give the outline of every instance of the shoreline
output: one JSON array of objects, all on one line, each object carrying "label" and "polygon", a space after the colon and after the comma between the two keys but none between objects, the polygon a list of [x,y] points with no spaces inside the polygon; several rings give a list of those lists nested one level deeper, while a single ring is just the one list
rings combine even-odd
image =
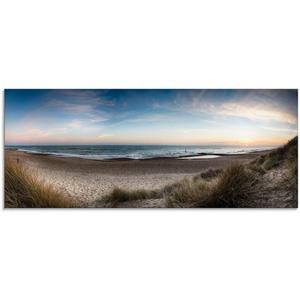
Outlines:
[{"label": "shoreline", "polygon": [[193,154],[188,155],[170,156],[159,156],[155,157],[135,158],[126,157],[108,158],[98,158],[88,157],[88,155],[76,155],[66,154],[60,153],[62,154],[48,153],[37,152],[22,150],[17,149],[19,148],[12,148],[10,149],[5,149],[5,152],[16,152],[25,153],[30,155],[43,156],[48,156],[66,158],[73,158],[94,161],[135,161],[158,160],[162,160],[182,159],[187,160],[191,159],[195,160],[200,159],[213,159],[219,157],[229,157],[233,156],[237,157],[241,156],[242,157],[246,155],[257,154],[263,155],[271,151],[273,149],[267,150],[255,150],[247,152],[239,153],[221,153],[201,152]]}]

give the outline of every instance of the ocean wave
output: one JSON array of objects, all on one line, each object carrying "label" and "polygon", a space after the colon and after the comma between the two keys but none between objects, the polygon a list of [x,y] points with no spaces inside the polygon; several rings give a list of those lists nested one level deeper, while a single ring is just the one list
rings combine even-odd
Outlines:
[{"label": "ocean wave", "polygon": [[140,160],[158,158],[172,158],[189,157],[203,155],[238,155],[253,152],[272,149],[272,147],[253,147],[249,148],[233,147],[221,147],[195,146],[191,147],[179,146],[119,146],[115,145],[111,146],[107,146],[103,145],[104,146],[23,146],[17,146],[13,148],[25,152],[34,154],[51,155],[61,157],[75,157],[87,159],[100,160],[125,159]]}]

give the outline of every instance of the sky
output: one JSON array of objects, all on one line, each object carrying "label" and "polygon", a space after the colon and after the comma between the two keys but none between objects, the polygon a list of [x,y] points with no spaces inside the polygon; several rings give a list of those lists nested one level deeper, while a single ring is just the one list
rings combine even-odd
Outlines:
[{"label": "sky", "polygon": [[152,90],[53,90],[7,89],[5,93],[5,145],[24,145],[125,144],[201,145],[205,144],[215,145],[220,144],[254,146],[273,146],[283,144],[293,137],[297,135],[298,121],[298,90],[292,90]]}]

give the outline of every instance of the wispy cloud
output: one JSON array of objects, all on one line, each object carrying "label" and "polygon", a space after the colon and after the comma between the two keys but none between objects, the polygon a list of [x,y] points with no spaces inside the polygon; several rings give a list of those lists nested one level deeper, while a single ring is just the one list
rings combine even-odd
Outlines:
[{"label": "wispy cloud", "polygon": [[242,141],[246,138],[254,141],[283,141],[297,134],[297,91],[293,90],[144,90],[63,90],[25,91],[14,91],[6,95],[6,142],[13,143],[56,143],[168,143],[175,144],[182,143],[186,144],[213,143],[226,143],[234,139]]},{"label": "wispy cloud", "polygon": [[97,111],[98,113],[99,109],[99,106],[103,104],[103,101],[99,99],[95,99],[75,100],[61,100],[53,99],[49,101],[48,102],[48,106],[51,107],[57,108],[74,113],[89,113]]},{"label": "wispy cloud", "polygon": [[206,132],[208,132],[211,130],[208,128],[182,128],[184,129],[180,129],[179,132],[183,134],[194,134]]},{"label": "wispy cloud", "polygon": [[83,125],[82,121],[76,120],[74,120],[67,124],[68,127],[76,129],[77,128],[81,128]]},{"label": "wispy cloud", "polygon": [[48,93],[48,98],[51,99],[62,99],[66,101],[70,101],[82,103],[84,102],[88,102],[91,104],[103,105],[112,106],[114,105],[114,102],[109,99],[107,99],[103,96],[103,92],[100,90],[101,91],[91,90],[53,90]]},{"label": "wispy cloud", "polygon": [[85,117],[87,122],[95,123],[98,122],[102,122],[108,120],[110,116],[108,112],[104,110],[106,108],[114,106],[114,102],[108,99],[104,98],[95,91],[91,90],[60,90],[49,93],[48,98],[47,106],[58,110],[74,116],[77,115],[81,117],[81,118]]},{"label": "wispy cloud", "polygon": [[140,123],[154,122],[171,119],[171,116],[168,114],[151,114],[147,115],[143,115],[135,118],[131,118],[127,120],[127,122],[134,123]]},{"label": "wispy cloud", "polygon": [[263,102],[259,103],[252,101],[246,98],[243,103],[235,102],[234,101],[226,103],[220,106],[216,112],[221,115],[227,116],[242,117],[254,120],[270,120],[292,124],[297,124],[297,117],[292,113],[287,111],[283,111],[283,110],[273,106],[272,103]]},{"label": "wispy cloud", "polygon": [[115,135],[111,134],[100,134],[102,135],[98,135],[97,138],[100,139],[104,139],[109,137],[113,137]]},{"label": "wispy cloud", "polygon": [[174,102],[175,106],[178,110],[185,111],[192,113],[204,113],[218,116],[246,118],[253,120],[268,120],[288,123],[291,124],[297,124],[297,111],[293,105],[288,105],[285,91],[271,91],[259,90],[254,92],[252,91],[244,90],[238,91],[229,97],[222,95],[222,101],[216,96],[216,91],[204,90],[202,91],[192,91],[178,94]]},{"label": "wispy cloud", "polygon": [[87,113],[93,111],[97,105],[98,104],[90,103],[77,103],[73,101],[74,102],[68,102],[61,100],[54,100],[56,99],[48,101],[48,105],[49,107],[53,107],[57,108],[71,112],[76,113]]},{"label": "wispy cloud", "polygon": [[22,133],[16,132],[10,130],[6,132],[5,136],[5,140],[6,144],[58,144],[56,143],[67,144],[78,143],[83,144],[90,143],[94,144],[100,142],[98,141],[107,140],[115,135],[111,134],[95,134],[87,132],[85,135],[76,135],[71,131],[67,128],[58,128],[51,130],[42,130],[38,128],[25,128]]},{"label": "wispy cloud", "polygon": [[271,127],[263,126],[259,128],[270,131],[279,132],[289,132],[293,134],[297,134],[298,130],[297,129],[287,128]]}]

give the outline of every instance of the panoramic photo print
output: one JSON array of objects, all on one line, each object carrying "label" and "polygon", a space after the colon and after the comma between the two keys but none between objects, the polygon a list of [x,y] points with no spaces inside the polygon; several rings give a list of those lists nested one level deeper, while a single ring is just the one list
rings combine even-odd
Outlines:
[{"label": "panoramic photo print", "polygon": [[5,187],[4,208],[296,208],[298,204],[298,90],[285,90],[191,89],[126,89],[122,90],[86,89],[8,89],[4,91],[5,113]]}]

